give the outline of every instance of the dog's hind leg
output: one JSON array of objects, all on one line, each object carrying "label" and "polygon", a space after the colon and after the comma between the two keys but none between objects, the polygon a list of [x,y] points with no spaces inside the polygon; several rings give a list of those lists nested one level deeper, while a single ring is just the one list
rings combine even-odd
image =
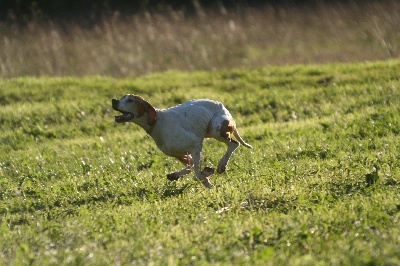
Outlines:
[{"label": "dog's hind leg", "polygon": [[190,154],[185,154],[185,155],[178,157],[174,157],[176,158],[186,166],[186,167],[181,170],[180,171],[171,173],[167,175],[167,179],[171,181],[175,181],[179,179],[181,177],[193,171],[193,162],[192,158]]},{"label": "dog's hind leg", "polygon": [[223,157],[220,160],[217,167],[217,173],[223,173],[226,169],[230,158],[234,151],[238,148],[240,144],[236,140],[232,139],[231,135],[237,132],[236,127],[236,123],[232,118],[226,119],[229,117],[223,116],[214,116],[212,120],[210,121],[208,129],[208,136],[224,143],[228,146],[227,150]]},{"label": "dog's hind leg", "polygon": [[226,138],[218,137],[220,138],[215,138],[215,139],[225,143],[228,147],[226,152],[220,160],[217,167],[217,173],[221,174],[222,173],[225,171],[228,164],[230,158],[234,151],[238,148],[240,144],[236,141],[230,138]]}]

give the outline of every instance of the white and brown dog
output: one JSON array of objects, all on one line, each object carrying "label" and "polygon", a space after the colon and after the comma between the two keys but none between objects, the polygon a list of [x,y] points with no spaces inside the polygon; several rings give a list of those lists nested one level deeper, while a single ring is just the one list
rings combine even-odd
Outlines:
[{"label": "white and brown dog", "polygon": [[206,99],[200,100],[194,100],[163,110],[154,108],[151,104],[138,95],[128,94],[119,99],[112,99],[112,108],[122,113],[120,116],[115,116],[116,123],[134,122],[145,130],[154,140],[159,149],[169,156],[175,157],[186,166],[183,170],[166,175],[169,180],[176,180],[192,171],[195,173],[195,179],[201,181],[204,186],[208,188],[213,187],[208,176],[214,173],[214,169],[206,167],[201,171],[201,155],[203,142],[204,138],[213,138],[226,144],[228,148],[226,152],[219,162],[217,169],[217,173],[224,173],[231,155],[240,144],[231,137],[231,133],[245,147],[252,148],[252,146],[244,142],[237,131],[235,122],[228,110],[224,107],[222,103]]}]

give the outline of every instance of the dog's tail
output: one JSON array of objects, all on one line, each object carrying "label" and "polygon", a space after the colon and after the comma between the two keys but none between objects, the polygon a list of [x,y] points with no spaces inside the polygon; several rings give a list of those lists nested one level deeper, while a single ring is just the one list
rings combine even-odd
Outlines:
[{"label": "dog's tail", "polygon": [[233,134],[238,141],[244,146],[248,148],[253,149],[253,147],[249,144],[244,141],[239,134],[238,130],[236,128],[233,132]]}]

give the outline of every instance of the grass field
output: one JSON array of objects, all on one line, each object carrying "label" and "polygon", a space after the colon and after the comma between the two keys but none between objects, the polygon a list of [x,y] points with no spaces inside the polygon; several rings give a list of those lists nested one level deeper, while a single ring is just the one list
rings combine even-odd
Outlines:
[{"label": "grass field", "polygon": [[[185,73],[174,71],[121,79],[98,77],[72,78],[17,78],[0,80],[0,265],[230,265],[400,265],[400,179],[400,72],[400,60],[370,63],[315,65]],[[224,102],[235,118],[242,136],[254,149],[239,148],[232,158],[227,173],[210,177],[216,188],[207,190],[193,180],[191,175],[176,182],[167,181],[165,175],[182,167],[177,161],[163,155],[144,131],[132,124],[123,125],[114,123],[111,99],[129,92],[142,95],[157,107],[165,108],[193,98],[210,98]],[[203,164],[214,167],[225,150],[222,144],[207,139],[204,145]]]}]

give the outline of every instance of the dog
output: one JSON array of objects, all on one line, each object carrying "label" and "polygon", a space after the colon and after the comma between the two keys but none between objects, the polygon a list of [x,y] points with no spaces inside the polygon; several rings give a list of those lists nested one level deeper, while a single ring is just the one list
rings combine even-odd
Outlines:
[{"label": "dog", "polygon": [[[177,172],[168,174],[167,178],[172,181],[177,180],[181,177],[194,171],[195,179],[199,181],[207,188],[213,187],[208,177],[214,173],[214,169],[206,167],[201,171],[201,157],[203,141],[206,138],[212,138],[227,144],[227,151],[219,161],[217,168],[217,173],[223,173],[226,169],[230,158],[232,154],[241,144],[246,147],[252,149],[253,147],[245,142],[240,136],[235,123],[231,115],[221,102],[206,99],[192,100],[182,104],[166,109],[159,109],[155,108],[147,101],[140,96],[132,94],[126,94],[120,100],[112,99],[112,108],[122,114],[115,117],[115,123],[133,122],[143,128],[154,140],[158,148],[166,155],[174,157],[184,164],[185,168]],[[236,139],[232,139],[232,134]]]}]

